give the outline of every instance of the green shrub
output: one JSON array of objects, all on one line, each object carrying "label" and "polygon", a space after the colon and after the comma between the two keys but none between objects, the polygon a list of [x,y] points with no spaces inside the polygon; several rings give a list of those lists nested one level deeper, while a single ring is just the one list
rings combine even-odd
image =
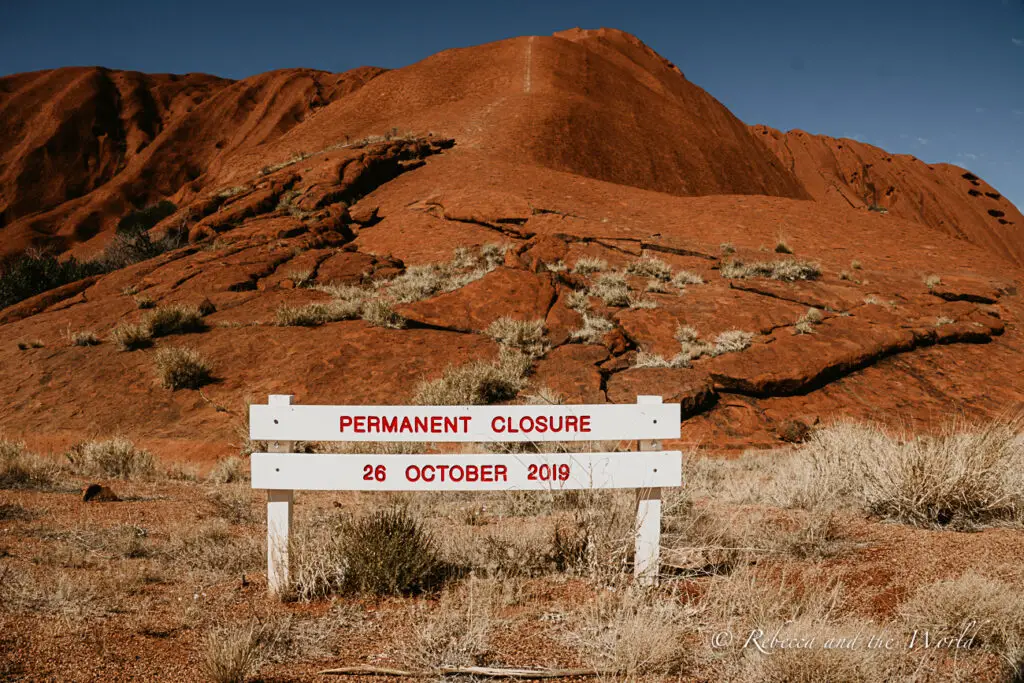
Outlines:
[{"label": "green shrub", "polygon": [[375,596],[388,595],[410,595],[436,591],[457,572],[441,559],[435,539],[423,527],[420,521],[404,507],[375,512],[363,517],[343,521],[334,528],[329,536],[300,542],[294,585],[295,594],[304,599],[322,598],[334,593]]}]

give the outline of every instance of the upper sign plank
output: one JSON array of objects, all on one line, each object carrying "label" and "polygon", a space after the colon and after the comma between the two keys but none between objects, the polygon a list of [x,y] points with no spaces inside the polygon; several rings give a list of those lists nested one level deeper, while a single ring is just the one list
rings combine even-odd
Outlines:
[{"label": "upper sign plank", "polygon": [[681,408],[678,403],[658,404],[636,404],[467,406],[345,406],[298,405],[250,405],[250,438],[255,440],[280,441],[488,442],[557,441],[611,441],[645,439],[675,439],[680,437]]}]

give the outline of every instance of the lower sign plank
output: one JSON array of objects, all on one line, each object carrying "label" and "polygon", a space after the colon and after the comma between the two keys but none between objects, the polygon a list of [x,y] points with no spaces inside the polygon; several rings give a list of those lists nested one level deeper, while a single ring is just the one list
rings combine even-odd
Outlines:
[{"label": "lower sign plank", "polygon": [[257,453],[251,456],[252,487],[261,489],[399,491],[452,490],[484,491],[489,490],[548,490],[675,487],[681,486],[681,452],[677,451],[646,452],[539,454],[535,455],[361,455],[345,454],[279,454]]}]

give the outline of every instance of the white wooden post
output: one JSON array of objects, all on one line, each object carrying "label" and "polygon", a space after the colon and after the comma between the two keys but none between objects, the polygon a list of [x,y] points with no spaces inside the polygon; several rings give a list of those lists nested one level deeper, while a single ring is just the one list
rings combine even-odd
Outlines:
[{"label": "white wooden post", "polygon": [[[269,593],[279,596],[286,592],[289,586],[289,542],[292,519],[293,490],[278,490],[267,490],[267,571]],[[294,449],[294,441],[271,441],[268,446],[268,453],[288,453]],[[292,395],[269,395],[268,405],[281,406],[291,405]]]},{"label": "white wooden post", "polygon": [[[662,504],[661,488],[644,488],[637,491],[636,531],[635,546],[634,575],[637,581],[643,585],[656,585],[659,573],[661,512]],[[638,440],[638,451],[661,451],[661,440]],[[662,404],[662,396],[637,396],[637,404]]]}]

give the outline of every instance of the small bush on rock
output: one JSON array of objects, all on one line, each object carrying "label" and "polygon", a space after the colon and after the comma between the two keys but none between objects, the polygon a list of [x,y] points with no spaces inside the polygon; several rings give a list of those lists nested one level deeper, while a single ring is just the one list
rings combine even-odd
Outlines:
[{"label": "small bush on rock", "polygon": [[171,347],[159,349],[156,354],[155,363],[158,376],[163,386],[172,390],[185,389],[197,389],[211,380],[211,367],[198,351],[188,348]]}]

